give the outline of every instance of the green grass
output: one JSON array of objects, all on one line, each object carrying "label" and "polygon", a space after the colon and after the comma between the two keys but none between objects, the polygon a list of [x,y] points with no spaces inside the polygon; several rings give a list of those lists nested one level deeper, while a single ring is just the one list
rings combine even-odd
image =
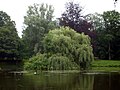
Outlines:
[{"label": "green grass", "polygon": [[101,72],[99,71],[104,72],[114,72],[119,71],[120,73],[120,67],[92,67],[92,71],[97,71]]},{"label": "green grass", "polygon": [[97,61],[92,62],[92,67],[120,67],[120,59],[119,61],[111,60],[95,60]]},{"label": "green grass", "polygon": [[101,71],[120,71],[120,60],[114,61],[116,60],[94,60],[96,61],[92,62],[92,66],[91,64],[92,68],[92,70]]}]

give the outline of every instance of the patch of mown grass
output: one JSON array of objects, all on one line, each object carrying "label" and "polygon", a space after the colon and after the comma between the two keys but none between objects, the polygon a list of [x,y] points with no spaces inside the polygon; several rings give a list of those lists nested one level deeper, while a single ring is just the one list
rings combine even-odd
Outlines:
[{"label": "patch of mown grass", "polygon": [[95,71],[100,71],[104,72],[103,71],[107,72],[111,71],[110,72],[120,71],[120,68],[118,67],[92,67],[92,70]]},{"label": "patch of mown grass", "polygon": [[94,60],[96,61],[92,62],[91,67],[92,65],[92,70],[99,71],[120,71],[120,60]]},{"label": "patch of mown grass", "polygon": [[120,67],[120,60],[117,61],[113,60],[94,60],[96,61],[92,62],[91,66],[92,64],[92,67]]}]

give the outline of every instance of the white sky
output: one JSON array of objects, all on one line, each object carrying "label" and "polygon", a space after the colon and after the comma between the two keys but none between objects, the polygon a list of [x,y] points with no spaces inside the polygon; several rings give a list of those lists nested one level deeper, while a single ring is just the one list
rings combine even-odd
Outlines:
[{"label": "white sky", "polygon": [[[47,3],[53,5],[53,6],[55,9],[54,15],[56,18],[61,16],[61,13],[65,11],[65,3],[69,1],[74,1],[78,3],[80,3],[81,6],[84,7],[84,12],[85,14],[99,12],[97,13],[102,13],[104,11],[113,10],[114,8],[113,0],[0,0],[0,10],[4,11],[5,12],[10,16],[12,20],[16,22],[16,27],[18,31],[19,37],[22,33],[22,29],[23,25],[24,17],[26,15],[26,11],[27,11],[29,5],[34,5],[32,4],[36,3],[40,4],[44,2],[45,3]],[[117,2],[116,7],[115,9],[120,12],[120,0],[118,0],[118,4]]]}]

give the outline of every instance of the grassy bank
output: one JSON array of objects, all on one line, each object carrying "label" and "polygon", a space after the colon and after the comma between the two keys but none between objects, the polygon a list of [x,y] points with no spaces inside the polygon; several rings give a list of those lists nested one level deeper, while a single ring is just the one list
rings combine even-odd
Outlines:
[{"label": "grassy bank", "polygon": [[120,71],[120,60],[117,61],[113,60],[97,60],[93,62],[92,63],[92,69],[95,70],[109,71]]},{"label": "grassy bank", "polygon": [[119,61],[111,60],[97,60],[92,63],[92,67],[120,67],[120,59]]}]

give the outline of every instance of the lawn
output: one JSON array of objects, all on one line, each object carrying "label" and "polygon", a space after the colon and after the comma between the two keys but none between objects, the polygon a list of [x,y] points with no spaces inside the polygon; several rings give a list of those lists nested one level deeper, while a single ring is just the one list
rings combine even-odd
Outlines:
[{"label": "lawn", "polygon": [[92,70],[105,71],[120,71],[120,60],[94,60],[96,61],[92,62],[91,67],[92,65]]},{"label": "lawn", "polygon": [[120,67],[120,60],[115,61],[117,60],[94,60],[96,61],[92,62],[92,67]]}]

